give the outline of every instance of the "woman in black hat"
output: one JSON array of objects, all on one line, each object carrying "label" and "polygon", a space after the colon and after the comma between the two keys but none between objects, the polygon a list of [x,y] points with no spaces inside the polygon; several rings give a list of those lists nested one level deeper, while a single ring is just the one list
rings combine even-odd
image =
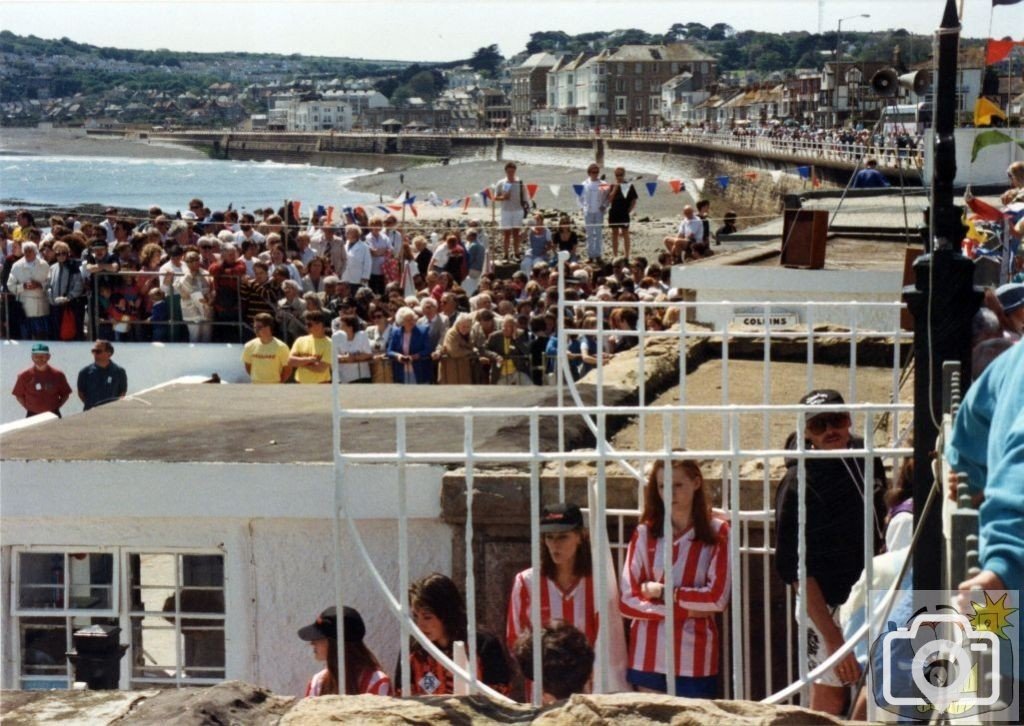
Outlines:
[{"label": "woman in black hat", "polygon": [[[365,627],[362,617],[356,609],[345,606],[344,611],[345,663],[346,679],[345,694],[367,694],[387,696],[392,694],[390,678],[381,668],[378,660],[363,642]],[[325,663],[326,667],[312,677],[306,689],[305,698],[339,693],[337,672],[338,652],[336,607],[329,607],[320,614],[314,623],[299,629],[298,636],[312,645],[315,659]]]}]

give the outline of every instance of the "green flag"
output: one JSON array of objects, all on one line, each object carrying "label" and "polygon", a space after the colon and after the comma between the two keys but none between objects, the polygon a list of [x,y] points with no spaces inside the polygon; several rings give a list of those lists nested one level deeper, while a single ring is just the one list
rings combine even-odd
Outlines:
[{"label": "green flag", "polygon": [[1006,143],[1015,143],[1024,150],[1024,142],[1018,141],[1012,137],[998,130],[988,130],[976,135],[973,144],[971,156],[971,162],[973,163],[981,150],[989,146]]}]

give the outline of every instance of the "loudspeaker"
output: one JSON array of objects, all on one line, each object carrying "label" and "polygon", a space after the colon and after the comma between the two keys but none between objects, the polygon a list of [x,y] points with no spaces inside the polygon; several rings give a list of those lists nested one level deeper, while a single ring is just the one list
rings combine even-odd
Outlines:
[{"label": "loudspeaker", "polygon": [[930,86],[931,82],[931,73],[924,70],[907,73],[899,76],[898,80],[900,86],[913,91],[916,95],[920,96],[925,94]]},{"label": "loudspeaker", "polygon": [[899,89],[900,77],[895,71],[889,68],[878,70],[870,80],[870,85],[876,94],[881,97],[891,97],[897,95]]}]

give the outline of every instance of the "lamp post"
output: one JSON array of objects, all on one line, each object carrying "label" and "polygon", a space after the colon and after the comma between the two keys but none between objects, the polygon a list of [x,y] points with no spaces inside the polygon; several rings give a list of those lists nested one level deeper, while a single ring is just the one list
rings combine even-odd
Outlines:
[{"label": "lamp post", "polygon": [[871,18],[870,14],[864,13],[845,17],[838,20],[837,27],[836,46],[834,76],[833,103],[833,126],[839,126],[839,88],[840,70],[842,49],[841,40],[841,33],[842,23],[846,20],[858,18]]}]

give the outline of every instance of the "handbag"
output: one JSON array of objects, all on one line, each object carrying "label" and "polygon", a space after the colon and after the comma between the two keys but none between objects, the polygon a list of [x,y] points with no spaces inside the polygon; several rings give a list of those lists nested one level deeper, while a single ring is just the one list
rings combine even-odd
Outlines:
[{"label": "handbag", "polygon": [[524,213],[524,217],[529,216],[531,209],[530,201],[525,192],[524,184],[520,179],[519,184],[521,205]]},{"label": "handbag", "polygon": [[65,341],[70,341],[76,339],[77,327],[74,313],[69,305],[65,305],[61,317],[59,336],[60,340]]}]

